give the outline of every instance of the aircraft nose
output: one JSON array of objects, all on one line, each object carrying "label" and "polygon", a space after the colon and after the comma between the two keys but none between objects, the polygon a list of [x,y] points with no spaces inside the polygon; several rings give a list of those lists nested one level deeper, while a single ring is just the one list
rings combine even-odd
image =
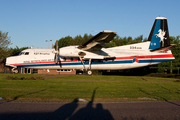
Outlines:
[{"label": "aircraft nose", "polygon": [[10,65],[9,62],[9,58],[6,58],[5,63],[6,66]]},{"label": "aircraft nose", "polygon": [[16,63],[16,58],[12,57],[8,57],[7,59],[6,57],[6,64],[7,66],[11,66],[11,65]]}]

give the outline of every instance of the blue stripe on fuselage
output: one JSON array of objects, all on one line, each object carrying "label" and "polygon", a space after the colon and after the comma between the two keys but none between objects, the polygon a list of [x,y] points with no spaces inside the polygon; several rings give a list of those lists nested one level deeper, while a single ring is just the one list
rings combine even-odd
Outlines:
[{"label": "blue stripe on fuselage", "polygon": [[[124,60],[110,61],[104,62],[106,61],[100,62],[92,62],[91,65],[100,65],[104,64],[104,65],[119,64],[123,64],[134,63],[133,59],[131,60]],[[31,64],[17,65],[19,67],[35,67],[42,66],[40,67],[45,66],[60,66],[60,63],[57,64],[53,63],[46,63],[42,64]],[[170,61],[175,59],[145,59],[143,60],[139,60],[138,63],[156,63]],[[63,62],[62,61],[61,66],[69,66],[74,65],[72,66],[77,65],[82,65],[82,63],[80,62]],[[84,62],[85,65],[89,65],[89,62]]]}]

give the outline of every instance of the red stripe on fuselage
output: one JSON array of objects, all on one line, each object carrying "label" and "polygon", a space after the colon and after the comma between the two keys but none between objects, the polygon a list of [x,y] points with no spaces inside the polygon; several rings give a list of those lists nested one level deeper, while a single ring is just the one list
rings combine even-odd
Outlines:
[{"label": "red stripe on fuselage", "polygon": [[173,58],[175,57],[171,54],[165,54],[163,55],[156,55],[142,56],[137,56],[123,57],[116,57],[115,61],[116,60],[132,59],[137,58],[140,59],[144,59],[149,58],[147,59],[154,58],[172,58],[173,56]]},{"label": "red stripe on fuselage", "polygon": [[[109,58],[106,60],[112,60],[110,59],[115,60],[127,60],[136,58],[139,59],[149,59],[153,58],[151,59],[156,58],[173,58],[175,57],[171,54],[165,54],[161,55],[156,55],[142,56],[135,56],[123,57]],[[28,63],[24,63],[10,64],[13,65],[25,65],[30,64],[28,65],[35,64],[45,64],[54,63],[54,61],[49,61],[47,62],[36,62]],[[81,62],[77,60],[67,60],[65,61],[61,61],[61,63],[76,62]]]}]

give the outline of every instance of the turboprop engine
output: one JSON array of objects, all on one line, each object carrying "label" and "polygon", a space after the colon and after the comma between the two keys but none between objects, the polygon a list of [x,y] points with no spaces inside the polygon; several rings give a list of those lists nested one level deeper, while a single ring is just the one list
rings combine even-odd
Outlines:
[{"label": "turboprop engine", "polygon": [[91,52],[82,50],[77,47],[79,46],[70,46],[59,48],[58,47],[58,41],[56,41],[55,46],[56,44],[55,53],[55,58],[54,60],[56,64],[58,62],[58,58],[57,54],[58,55],[65,57],[80,57],[86,59],[103,59],[105,55],[103,53],[105,52],[101,51],[99,51],[95,52],[97,51]]}]

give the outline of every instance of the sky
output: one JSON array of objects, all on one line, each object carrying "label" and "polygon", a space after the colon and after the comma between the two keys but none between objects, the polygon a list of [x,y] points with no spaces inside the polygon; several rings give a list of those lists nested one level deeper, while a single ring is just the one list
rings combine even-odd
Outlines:
[{"label": "sky", "polygon": [[[134,38],[143,35],[144,38],[148,38],[151,29],[154,22],[155,18],[159,16],[166,17],[168,21],[168,25],[169,31],[170,36],[176,36],[180,35],[180,6],[180,0],[0,0],[0,31],[7,32],[12,44],[9,47],[15,48],[17,45],[20,49],[22,47],[45,48],[51,47],[55,42],[57,40],[63,37],[69,36],[74,37],[78,35],[84,35],[85,33],[95,35],[99,33],[94,31],[112,30],[116,32],[118,36],[123,37],[128,37],[130,36]],[[47,39],[50,42],[46,42]]]}]

